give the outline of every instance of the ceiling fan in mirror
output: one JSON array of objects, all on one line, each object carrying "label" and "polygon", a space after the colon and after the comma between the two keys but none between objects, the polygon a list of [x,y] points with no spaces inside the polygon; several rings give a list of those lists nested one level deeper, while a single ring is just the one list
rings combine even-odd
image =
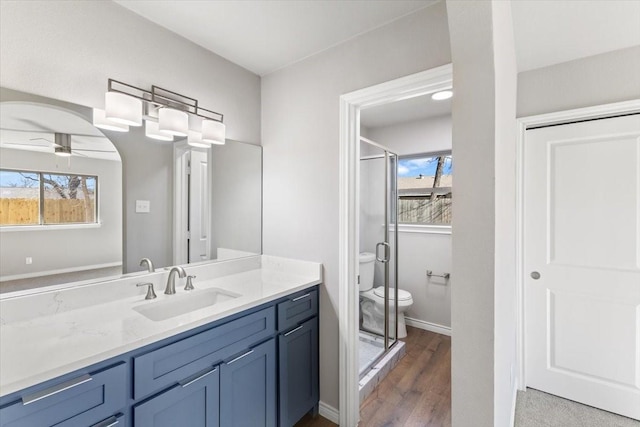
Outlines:
[{"label": "ceiling fan in mirror", "polygon": [[[54,140],[52,141],[46,137],[42,136],[38,136],[34,138],[28,138],[27,140],[18,142],[2,142],[1,145],[6,146],[15,146],[47,148],[52,147],[56,155],[63,157],[68,157],[72,155],[77,155],[83,157],[90,157],[81,152],[110,153],[116,153],[116,150],[107,150],[84,148],[80,148],[74,147],[72,150],[72,137],[95,138],[105,139],[103,136],[89,135],[79,135],[57,132],[52,132],[54,136]],[[80,141],[74,141],[74,145],[83,143]],[[11,131],[14,132],[22,132],[20,131]]]}]

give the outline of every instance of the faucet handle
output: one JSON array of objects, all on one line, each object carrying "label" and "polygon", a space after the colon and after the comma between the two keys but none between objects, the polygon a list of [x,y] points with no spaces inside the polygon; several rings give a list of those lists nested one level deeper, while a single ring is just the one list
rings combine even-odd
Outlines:
[{"label": "faucet handle", "polygon": [[184,290],[188,291],[193,290],[195,289],[193,285],[193,279],[197,278],[196,277],[195,275],[188,275],[187,278],[186,284]]},{"label": "faucet handle", "polygon": [[140,283],[136,284],[137,287],[148,286],[147,293],[145,297],[145,300],[155,299],[157,297],[154,291],[154,284],[150,282],[146,282],[144,283]]}]

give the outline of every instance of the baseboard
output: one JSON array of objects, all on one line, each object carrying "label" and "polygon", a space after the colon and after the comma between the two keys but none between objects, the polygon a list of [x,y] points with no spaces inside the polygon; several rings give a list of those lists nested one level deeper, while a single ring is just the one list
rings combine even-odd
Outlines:
[{"label": "baseboard", "polygon": [[517,402],[518,384],[517,378],[514,382],[514,384],[512,392],[511,413],[510,420],[510,426],[513,427],[515,426],[516,404]]},{"label": "baseboard", "polygon": [[67,268],[52,270],[42,271],[30,273],[18,274],[6,276],[0,276],[0,281],[4,282],[9,281],[53,275],[77,272],[81,271],[98,269],[102,268],[117,267],[122,265],[121,261],[114,262],[101,264],[89,265]]},{"label": "baseboard", "polygon": [[336,424],[339,424],[340,419],[338,410],[327,404],[321,401],[319,403],[319,415],[323,417]]},{"label": "baseboard", "polygon": [[444,335],[451,336],[451,328],[446,326],[439,325],[434,323],[428,322],[418,319],[410,318],[405,316],[405,321],[406,325],[414,327]]}]

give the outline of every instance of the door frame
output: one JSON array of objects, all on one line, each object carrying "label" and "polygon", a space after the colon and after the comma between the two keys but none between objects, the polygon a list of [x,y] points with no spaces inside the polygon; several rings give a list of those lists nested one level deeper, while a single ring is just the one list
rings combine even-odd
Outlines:
[{"label": "door frame", "polygon": [[442,66],[345,94],[340,97],[340,122],[339,223],[339,396],[339,425],[344,426],[357,426],[359,419],[359,391],[357,343],[358,339],[359,299],[357,279],[359,267],[358,258],[359,236],[359,193],[360,121],[360,109],[385,104],[452,88],[452,64]]},{"label": "door frame", "polygon": [[640,99],[601,105],[517,118],[516,163],[516,228],[515,232],[516,248],[516,271],[517,325],[517,346],[516,351],[518,370],[518,390],[526,391],[527,384],[525,364],[526,354],[525,341],[525,286],[524,255],[524,200],[525,196],[524,187],[524,145],[526,141],[526,130],[532,128],[543,126],[567,124],[572,122],[603,118],[619,115],[640,112]]}]

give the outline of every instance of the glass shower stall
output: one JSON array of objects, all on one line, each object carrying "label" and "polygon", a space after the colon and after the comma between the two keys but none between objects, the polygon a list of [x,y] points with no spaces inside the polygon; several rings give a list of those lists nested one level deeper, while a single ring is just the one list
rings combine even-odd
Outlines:
[{"label": "glass shower stall", "polygon": [[360,310],[359,353],[359,371],[361,379],[396,343],[397,331],[397,280],[398,274],[397,251],[397,176],[398,156],[383,146],[365,138],[361,138],[360,147],[359,203],[360,207],[359,228],[359,290]]}]

